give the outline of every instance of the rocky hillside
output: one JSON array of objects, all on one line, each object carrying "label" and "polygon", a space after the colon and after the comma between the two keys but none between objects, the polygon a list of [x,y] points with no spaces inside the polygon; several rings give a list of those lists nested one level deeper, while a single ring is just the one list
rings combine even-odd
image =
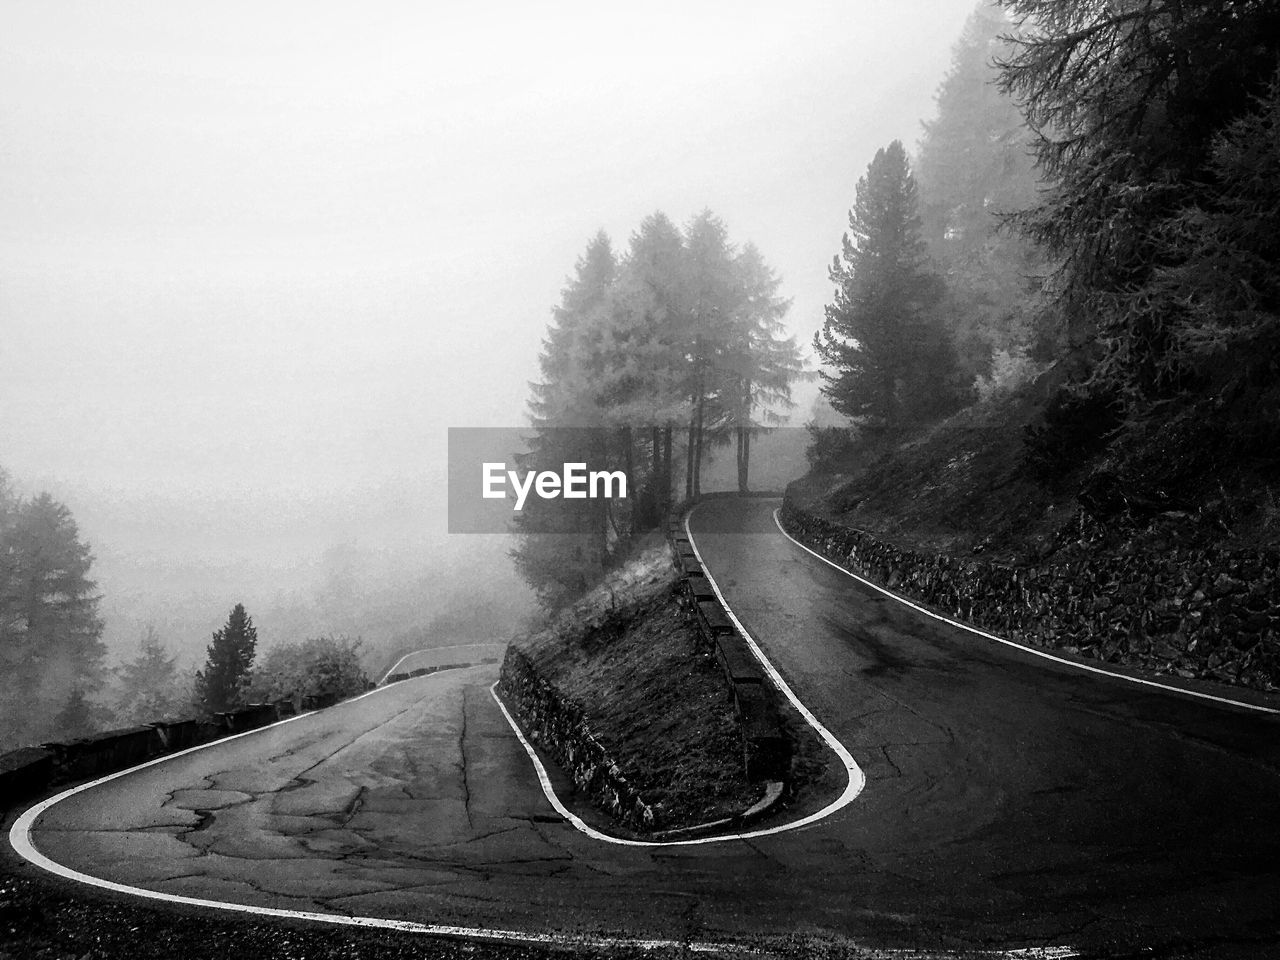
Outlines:
[{"label": "rocky hillside", "polygon": [[1212,418],[1193,404],[1158,420],[1121,429],[1108,407],[1075,399],[1060,389],[1067,373],[1059,367],[1017,394],[973,407],[876,451],[864,443],[829,469],[813,472],[788,490],[788,512],[792,528],[843,563],[854,553],[867,575],[915,596],[940,610],[996,632],[1116,663],[1270,691],[1280,688],[1280,511],[1271,464],[1224,449],[1211,424],[1230,420],[1232,398],[1214,397]]}]

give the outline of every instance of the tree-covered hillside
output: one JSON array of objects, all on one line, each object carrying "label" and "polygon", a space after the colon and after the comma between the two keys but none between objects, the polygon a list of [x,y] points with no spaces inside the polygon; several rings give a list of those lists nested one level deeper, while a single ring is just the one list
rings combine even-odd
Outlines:
[{"label": "tree-covered hillside", "polygon": [[[1280,5],[1273,3],[1113,3],[1006,0],[980,6],[960,39],[914,163],[897,161],[896,143],[878,153],[856,188],[843,258],[832,272],[835,289],[818,344],[827,363],[824,392],[845,422],[812,426],[811,475],[791,489],[792,503],[925,556],[938,553],[1024,568],[1030,576],[1058,570],[1067,585],[1146,556],[1184,564],[1178,583],[1125,584],[1137,599],[1105,630],[1076,631],[1072,643],[1101,656],[1200,676],[1256,686],[1280,683],[1274,582],[1280,537],[1280,128]],[[912,336],[926,329],[950,342],[962,380],[958,411],[904,418],[897,411],[948,390],[944,367],[913,359]],[[891,156],[898,173],[894,230],[866,228]]]},{"label": "tree-covered hillside", "polygon": [[[857,237],[870,182],[859,183],[851,219],[860,264],[840,275],[829,315],[846,313],[851,283],[870,289],[887,259],[903,265],[894,278],[903,288],[882,307],[865,308],[860,328],[846,327],[845,347],[828,351],[827,394],[863,436],[883,423],[882,411],[841,406],[851,392],[866,392],[881,374],[863,368],[868,357],[883,356],[903,397],[944,389],[945,380],[902,346],[924,310],[946,331],[968,384],[966,403],[989,403],[1054,368],[1034,394],[1043,402],[1011,419],[1003,429],[1025,435],[1019,468],[1046,488],[1080,487],[1079,507],[1102,522],[1169,511],[1197,513],[1209,502],[1239,499],[1243,510],[1258,506],[1273,480],[1280,423],[1277,219],[1280,215],[1280,9],[1271,3],[1098,3],[1007,0],[979,7],[956,46],[954,64],[937,93],[938,116],[926,124],[917,160],[922,266],[907,269],[888,241]],[[899,340],[878,332],[887,325]]]}]

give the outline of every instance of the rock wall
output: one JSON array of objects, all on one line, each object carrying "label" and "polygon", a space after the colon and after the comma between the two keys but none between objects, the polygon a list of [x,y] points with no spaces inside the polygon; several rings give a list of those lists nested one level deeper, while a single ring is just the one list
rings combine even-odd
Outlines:
[{"label": "rock wall", "polygon": [[274,703],[253,705],[208,717],[172,720],[109,731],[70,741],[45,744],[38,748],[25,748],[0,755],[0,810],[8,809],[62,784],[104,776],[160,756],[264,726],[295,714],[293,703],[287,699]]},{"label": "rock wall", "polygon": [[867,532],[844,526],[797,507],[788,496],[779,515],[788,533],[835,563],[945,615],[1006,638],[1036,646],[1056,648],[1106,661],[1270,691],[1280,689],[1280,552],[1241,555],[1223,551],[1176,549],[1157,555],[1138,554],[1096,557],[1066,564],[1016,567],[899,549]]},{"label": "rock wall", "polygon": [[500,690],[505,701],[513,707],[531,741],[544,747],[574,782],[592,801],[606,810],[617,820],[639,830],[651,830],[655,824],[652,809],[626,779],[618,765],[592,734],[581,706],[539,675],[528,658],[513,647],[509,647],[501,669]]},{"label": "rock wall", "polygon": [[[71,741],[46,744],[38,748],[24,748],[0,755],[0,811],[6,810],[62,784],[106,775],[160,756],[265,726],[298,713],[324,709],[344,699],[333,693],[303,696],[298,704],[289,699],[263,704],[255,704],[205,717],[170,720],[110,731]],[[387,683],[445,670],[469,667],[471,662],[439,665],[389,677]],[[493,658],[484,658],[481,663],[494,663]]]}]

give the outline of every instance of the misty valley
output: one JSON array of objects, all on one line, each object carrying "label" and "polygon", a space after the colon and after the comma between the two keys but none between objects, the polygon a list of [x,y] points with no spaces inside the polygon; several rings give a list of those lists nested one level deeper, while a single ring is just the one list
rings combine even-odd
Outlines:
[{"label": "misty valley", "polygon": [[1248,960],[1280,953],[1280,79],[1280,2],[1008,0],[607,7],[572,2],[480,8],[154,5],[132,1],[94,8],[9,4],[0,18],[0,814],[0,958],[683,957]]}]

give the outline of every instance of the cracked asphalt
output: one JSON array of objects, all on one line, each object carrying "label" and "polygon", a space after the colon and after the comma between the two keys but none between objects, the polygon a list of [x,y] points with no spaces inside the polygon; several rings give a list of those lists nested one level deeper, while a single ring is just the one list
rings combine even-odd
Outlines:
[{"label": "cracked asphalt", "polygon": [[1259,957],[1280,955],[1280,724],[1275,720],[1084,674],[938,624],[859,586],[787,542],[772,524],[773,501],[725,500],[704,502],[692,517],[698,547],[733,608],[806,704],[849,748],[868,776],[863,795],[832,817],[797,832],[695,847],[629,848],[596,842],[552,817],[527,758],[487,692],[498,668],[486,665],[404,681],[365,698],[152,767],[75,796],[49,810],[36,825],[34,842],[47,856],[86,873],[159,891],[247,904],[538,932],[795,943],[794,936],[889,947],[964,948],[1066,944],[1100,955]]}]

